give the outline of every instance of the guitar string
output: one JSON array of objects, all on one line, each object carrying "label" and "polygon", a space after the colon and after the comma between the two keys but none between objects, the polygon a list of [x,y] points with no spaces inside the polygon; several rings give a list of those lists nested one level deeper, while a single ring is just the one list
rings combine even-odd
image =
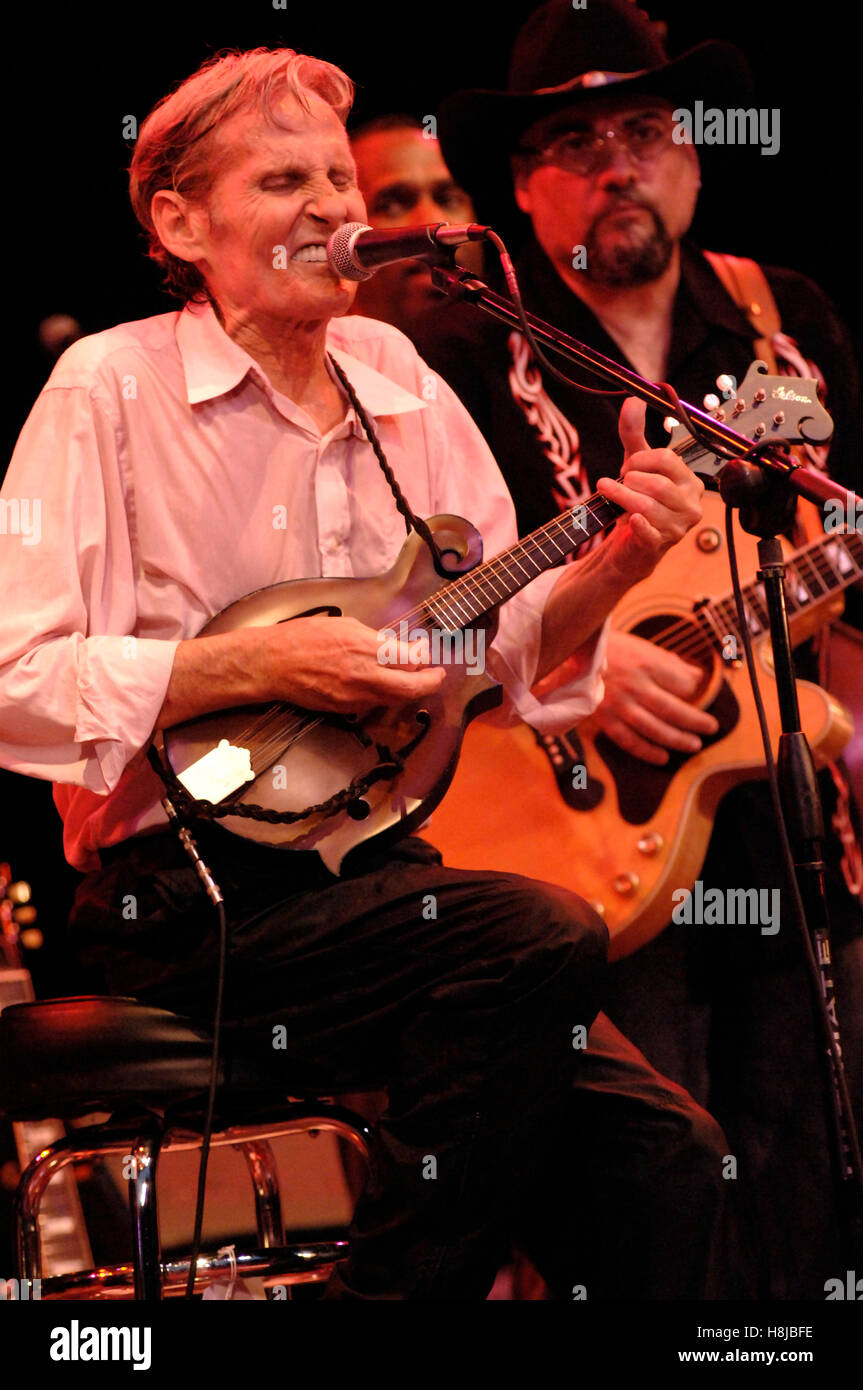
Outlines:
[{"label": "guitar string", "polygon": [[[858,548],[863,548],[863,540],[857,532],[837,533],[836,542],[828,537],[817,538],[808,546],[786,561],[789,571],[787,578],[788,585],[799,582],[808,596],[800,602],[791,594],[789,604],[792,617],[829,593],[838,592],[863,574],[863,566],[848,548],[854,540],[858,540]],[[717,615],[727,627],[737,628],[736,612],[731,620],[731,596],[726,595],[676,623],[661,634],[661,645],[684,656],[700,650],[710,652],[711,645],[697,625],[699,617]],[[762,630],[769,624],[763,608],[762,597],[754,581],[743,590],[747,605],[753,610]],[[835,570],[825,553],[827,545],[839,544],[840,537],[846,541],[845,551],[854,570]],[[796,572],[804,560],[810,565],[819,588],[812,591],[812,580]],[[672,637],[683,639],[674,645],[667,640]]]}]

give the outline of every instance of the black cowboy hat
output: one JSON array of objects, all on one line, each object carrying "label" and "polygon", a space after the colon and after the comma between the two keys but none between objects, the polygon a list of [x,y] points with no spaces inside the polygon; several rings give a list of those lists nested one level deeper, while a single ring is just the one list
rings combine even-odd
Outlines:
[{"label": "black cowboy hat", "polygon": [[531,15],[518,34],[512,54],[507,91],[475,89],[456,93],[441,103],[438,130],[443,156],[455,180],[473,194],[510,187],[509,160],[525,130],[540,118],[604,94],[664,97],[680,108],[691,109],[696,100],[728,109],[751,99],[753,84],[745,58],[733,45],[719,41],[705,41],[676,59],[668,59],[659,27],[631,0],[587,0],[584,9],[573,8],[572,0],[549,0]]}]

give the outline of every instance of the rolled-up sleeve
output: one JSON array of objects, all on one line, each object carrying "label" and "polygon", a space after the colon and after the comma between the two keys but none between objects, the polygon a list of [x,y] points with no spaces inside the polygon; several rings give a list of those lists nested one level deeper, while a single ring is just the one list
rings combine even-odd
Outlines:
[{"label": "rolled-up sleeve", "polygon": [[[534,691],[541,647],[543,612],[549,594],[559,581],[561,570],[557,566],[532,580],[500,608],[497,633],[487,653],[486,669],[502,686],[506,700],[495,720],[512,724],[524,719],[541,732],[553,733],[568,728],[592,712],[602,699],[609,621],[603,621],[593,639],[580,647],[559,674],[561,679],[544,682],[542,695]],[[427,444],[434,471],[434,511],[466,516],[481,533],[486,560],[502,552],[518,541],[514,507],[502,475],[483,437],[451,387],[424,365],[427,380],[434,379],[434,408],[423,413]],[[426,383],[424,395],[432,395]]]},{"label": "rolled-up sleeve", "polygon": [[118,431],[109,400],[100,396],[97,387],[67,371],[61,385],[47,384],[36,403],[19,438],[0,497],[0,765],[14,771],[107,794],[117,785],[125,767],[149,740],[169,685],[177,641],[135,637],[135,568],[120,465]]}]

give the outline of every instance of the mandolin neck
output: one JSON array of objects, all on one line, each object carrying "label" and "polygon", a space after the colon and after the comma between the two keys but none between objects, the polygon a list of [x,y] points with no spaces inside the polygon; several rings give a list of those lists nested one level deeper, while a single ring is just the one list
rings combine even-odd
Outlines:
[{"label": "mandolin neck", "polygon": [[543,572],[553,567],[598,533],[608,528],[622,513],[622,509],[596,492],[582,503],[562,513],[521,540],[509,549],[441,588],[425,600],[421,606],[423,620],[433,625],[451,631],[462,629],[481,619],[518,592]]}]

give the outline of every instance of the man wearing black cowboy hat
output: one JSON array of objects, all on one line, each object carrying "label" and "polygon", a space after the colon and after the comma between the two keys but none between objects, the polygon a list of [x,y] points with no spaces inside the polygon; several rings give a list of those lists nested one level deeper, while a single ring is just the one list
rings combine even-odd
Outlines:
[{"label": "man wearing black cowboy hat", "polygon": [[[689,112],[746,106],[751,92],[745,61],[731,46],[711,41],[669,61],[655,25],[630,0],[592,0],[580,11],[567,0],[551,0],[528,19],[514,46],[508,91],[462,91],[443,104],[439,117],[441,148],[454,177],[476,199],[481,217],[491,220],[488,190],[508,178],[534,233],[516,265],[526,307],[653,380],[669,380],[684,399],[699,401],[721,373],[742,380],[761,334],[756,313],[774,299],[784,332],[770,335],[781,370],[809,376],[812,358],[825,377],[835,429],[829,471],[846,485],[859,488],[859,391],[851,346],[828,301],[813,283],[791,272],[770,270],[756,305],[733,278],[751,263],[712,261],[686,238],[698,196],[700,173]],[[613,969],[606,1011],[657,1068],[688,1088],[724,1124],[752,1220],[752,1247],[762,1259],[761,1294],[773,1298],[819,1298],[844,1257],[832,1200],[819,1067],[806,982],[792,925],[784,921],[779,934],[763,935],[751,927],[673,927]],[[616,409],[614,397],[578,393],[539,370],[523,338],[466,306],[445,304],[414,335],[422,354],[453,385],[486,435],[513,495],[522,534],[590,494],[610,458]],[[645,764],[664,765],[674,753],[694,753],[718,725],[691,702],[702,673],[677,656],[636,637],[617,633],[612,640],[600,726],[610,739]],[[782,887],[767,788],[751,782],[727,794],[720,806],[701,879],[705,885]],[[839,839],[826,846],[839,1008],[852,1096],[863,1085],[863,912],[839,874]],[[849,813],[830,776],[822,776],[826,818]]]}]

